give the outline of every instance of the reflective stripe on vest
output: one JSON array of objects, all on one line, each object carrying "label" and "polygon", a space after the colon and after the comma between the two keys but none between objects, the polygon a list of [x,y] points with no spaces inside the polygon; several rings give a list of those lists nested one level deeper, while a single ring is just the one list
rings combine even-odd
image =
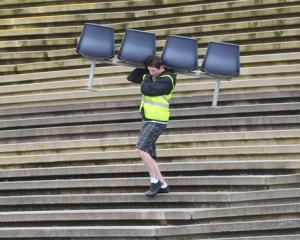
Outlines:
[{"label": "reflective stripe on vest", "polygon": [[[144,110],[144,114],[146,118],[152,120],[163,121],[165,122],[169,120],[170,113],[169,110],[169,101],[172,97],[174,89],[174,81],[172,76],[170,75],[163,75],[159,77],[166,77],[170,78],[172,85],[172,89],[170,93],[171,94],[166,95],[156,96],[149,96],[143,95],[140,107],[140,111],[141,111],[143,107]],[[143,80],[145,79],[146,75],[143,75]]]},{"label": "reflective stripe on vest", "polygon": [[146,103],[159,106],[167,108],[169,107],[169,103],[163,103],[150,100],[145,98],[144,94],[142,97],[142,101],[145,103]]}]

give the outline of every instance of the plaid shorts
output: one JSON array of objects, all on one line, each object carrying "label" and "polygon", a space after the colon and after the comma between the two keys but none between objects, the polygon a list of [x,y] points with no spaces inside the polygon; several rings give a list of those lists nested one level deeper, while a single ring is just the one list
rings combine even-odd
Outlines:
[{"label": "plaid shorts", "polygon": [[138,141],[136,145],[136,148],[146,152],[150,154],[153,159],[156,159],[157,156],[156,151],[156,147],[155,145],[158,138],[165,129],[167,125],[162,123],[154,122],[143,121],[142,124],[139,134]]}]

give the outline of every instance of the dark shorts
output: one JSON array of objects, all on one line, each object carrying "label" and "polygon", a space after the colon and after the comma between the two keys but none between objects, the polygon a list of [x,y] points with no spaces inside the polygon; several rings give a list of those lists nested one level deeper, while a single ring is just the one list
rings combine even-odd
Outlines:
[{"label": "dark shorts", "polygon": [[152,156],[151,157],[155,159],[157,156],[156,151],[156,147],[155,145],[158,138],[165,129],[167,125],[168,124],[164,124],[155,122],[151,122],[143,121],[142,124],[139,134],[138,141],[136,145],[137,149],[139,149],[148,153]]}]

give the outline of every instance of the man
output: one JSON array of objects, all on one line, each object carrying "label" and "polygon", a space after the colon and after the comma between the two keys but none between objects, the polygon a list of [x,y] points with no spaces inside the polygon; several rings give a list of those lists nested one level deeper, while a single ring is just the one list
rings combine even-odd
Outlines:
[{"label": "man", "polygon": [[174,73],[165,69],[161,59],[156,56],[149,56],[146,61],[146,69],[142,69],[138,68],[134,70],[128,75],[127,79],[132,82],[141,84],[141,88],[142,98],[140,106],[140,110],[142,117],[142,124],[139,135],[138,141],[136,146],[138,155],[141,157],[149,172],[151,185],[149,189],[145,194],[150,197],[154,196],[158,193],[169,193],[169,188],[161,173],[158,165],[156,161],[157,156],[155,144],[158,138],[166,127],[170,116],[169,107],[169,101],[172,97],[176,81],[176,77]]}]

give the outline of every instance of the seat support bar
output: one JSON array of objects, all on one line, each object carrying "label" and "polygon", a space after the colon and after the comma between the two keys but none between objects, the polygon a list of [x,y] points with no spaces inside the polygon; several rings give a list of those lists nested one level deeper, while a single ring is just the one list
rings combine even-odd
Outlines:
[{"label": "seat support bar", "polygon": [[89,77],[87,84],[87,89],[89,90],[93,90],[94,77],[96,64],[96,61],[91,61],[91,66],[90,70]]},{"label": "seat support bar", "polygon": [[214,92],[212,104],[212,107],[217,107],[218,100],[220,91],[220,87],[221,81],[220,79],[216,79],[215,87]]},{"label": "seat support bar", "polygon": [[134,67],[145,68],[145,66],[143,65],[141,65],[126,63],[120,60],[116,59],[112,59],[108,60],[91,60],[91,65],[89,74],[89,78],[87,82],[87,88],[85,89],[93,91],[94,79],[95,72],[96,62],[100,62],[102,63],[111,65],[116,66],[121,66]]}]

